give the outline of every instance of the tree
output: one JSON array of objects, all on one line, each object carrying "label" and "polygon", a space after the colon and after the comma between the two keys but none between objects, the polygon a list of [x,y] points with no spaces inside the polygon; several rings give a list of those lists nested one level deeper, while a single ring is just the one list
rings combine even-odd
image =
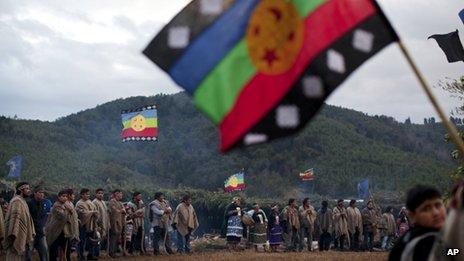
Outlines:
[{"label": "tree", "polygon": [[424,125],[427,125],[428,123],[428,122],[427,118],[424,118]]},{"label": "tree", "polygon": [[409,116],[405,121],[405,124],[410,125],[411,124],[411,120]]}]

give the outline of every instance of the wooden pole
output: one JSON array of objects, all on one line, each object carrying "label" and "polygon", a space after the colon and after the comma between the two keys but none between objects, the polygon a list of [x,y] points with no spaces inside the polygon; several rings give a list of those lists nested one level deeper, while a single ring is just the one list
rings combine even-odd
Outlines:
[{"label": "wooden pole", "polygon": [[400,49],[406,58],[414,73],[419,81],[421,86],[435,109],[441,120],[443,125],[449,134],[451,139],[455,144],[460,153],[461,156],[464,156],[464,143],[459,134],[454,124],[447,118],[439,104],[436,98],[433,94],[430,88],[425,79],[412,59],[409,53],[400,39],[398,42]]}]

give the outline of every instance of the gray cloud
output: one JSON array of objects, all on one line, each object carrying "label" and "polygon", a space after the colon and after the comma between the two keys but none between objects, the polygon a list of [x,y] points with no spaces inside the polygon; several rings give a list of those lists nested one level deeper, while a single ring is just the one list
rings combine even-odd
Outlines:
[{"label": "gray cloud", "polygon": [[[184,6],[186,0],[129,1],[125,0],[103,1],[60,1],[56,0],[32,1],[21,1],[5,0],[0,2],[0,33],[2,40],[0,47],[0,114],[32,119],[50,120],[118,98],[140,95],[151,95],[159,93],[174,93],[181,90],[168,76],[142,55],[141,51],[161,27]],[[356,71],[329,99],[328,103],[356,109],[372,114],[384,114],[403,120],[410,116],[415,122],[421,122],[422,118],[435,115],[407,64],[395,45],[391,45]],[[462,6],[462,1],[384,0],[380,3],[431,84],[447,77],[456,78],[462,74],[462,64],[447,64],[445,57],[434,41],[425,39],[431,34],[450,32],[462,26],[456,14]],[[456,103],[444,93],[435,88],[435,91],[448,112]]]}]

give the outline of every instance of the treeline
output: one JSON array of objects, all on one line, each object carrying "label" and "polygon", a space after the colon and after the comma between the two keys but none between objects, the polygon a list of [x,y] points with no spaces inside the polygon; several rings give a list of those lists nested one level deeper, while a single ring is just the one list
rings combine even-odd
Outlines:
[{"label": "treeline", "polygon": [[[419,181],[444,187],[450,183],[449,173],[453,167],[449,154],[453,146],[444,142],[444,131],[439,124],[424,125],[399,123],[391,117],[381,116],[371,116],[352,110],[326,105],[317,117],[299,134],[267,144],[236,150],[224,155],[219,153],[217,128],[195,109],[189,97],[183,93],[172,95],[159,95],[152,97],[134,97],[117,100],[49,122],[15,119],[0,117],[0,169],[5,176],[8,170],[3,162],[20,153],[24,157],[23,179],[42,183],[52,187],[59,187],[66,184],[95,187],[104,185],[110,187],[121,187],[128,191],[143,190],[151,191],[157,188],[194,188],[212,191],[220,191],[227,176],[244,168],[246,173],[246,196],[266,198],[295,195],[311,192],[332,197],[356,195],[356,183],[367,176],[374,191],[402,191]],[[158,108],[159,126],[159,142],[121,142],[119,136],[121,129],[120,110],[156,103]],[[315,169],[316,179],[313,184],[303,183],[298,179],[298,173],[310,167]]]}]

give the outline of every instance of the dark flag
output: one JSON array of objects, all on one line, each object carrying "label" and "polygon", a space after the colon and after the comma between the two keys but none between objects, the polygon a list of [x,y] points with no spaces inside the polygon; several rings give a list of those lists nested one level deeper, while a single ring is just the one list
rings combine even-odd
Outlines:
[{"label": "dark flag", "polygon": [[464,24],[464,9],[459,12],[459,16]]},{"label": "dark flag", "polygon": [[457,62],[460,61],[464,61],[464,50],[459,37],[458,30],[457,31],[446,34],[435,34],[428,37],[428,39],[432,38],[436,40],[440,48],[442,49],[446,56],[449,63]]},{"label": "dark flag", "polygon": [[287,1],[277,0],[194,0],[170,21],[149,44],[143,53],[163,70],[192,96],[195,106],[206,114],[220,129],[221,150],[226,151],[232,148],[265,142],[292,134],[302,129],[309,120],[315,115],[329,95],[359,67],[385,47],[398,39],[396,34],[374,0],[291,0]]},{"label": "dark flag", "polygon": [[15,178],[19,178],[21,174],[22,164],[22,156],[20,155],[16,155],[18,156],[15,156],[6,163],[10,168],[10,170],[8,176],[8,177]]},{"label": "dark flag", "polygon": [[367,178],[358,183],[357,187],[358,191],[358,197],[362,199],[367,199],[369,196],[369,181]]}]

